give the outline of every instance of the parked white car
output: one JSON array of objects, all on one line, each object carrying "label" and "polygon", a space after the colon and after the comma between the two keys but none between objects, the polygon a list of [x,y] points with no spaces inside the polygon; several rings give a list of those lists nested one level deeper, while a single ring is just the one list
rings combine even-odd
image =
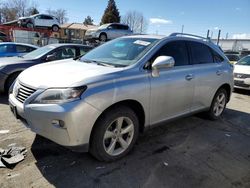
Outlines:
[{"label": "parked white car", "polygon": [[234,88],[238,88],[243,89],[250,90],[250,55],[248,55],[240,60],[235,64],[234,75]]},{"label": "parked white car", "polygon": [[86,39],[97,39],[100,41],[105,42],[105,41],[113,39],[124,36],[131,35],[133,34],[133,32],[129,27],[128,25],[117,23],[108,23],[110,24],[106,24],[102,25],[96,29],[90,29],[86,31],[85,36]]},{"label": "parked white car", "polygon": [[58,19],[55,17],[50,15],[42,14],[38,14],[28,17],[20,17],[18,23],[22,26],[28,27],[26,28],[43,27],[52,28],[52,31],[56,32],[58,31],[60,27],[58,26],[60,25]]}]

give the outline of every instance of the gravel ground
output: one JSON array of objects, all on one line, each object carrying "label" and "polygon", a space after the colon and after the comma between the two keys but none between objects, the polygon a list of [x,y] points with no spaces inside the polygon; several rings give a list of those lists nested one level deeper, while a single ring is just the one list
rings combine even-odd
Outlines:
[{"label": "gravel ground", "polygon": [[27,157],[13,169],[0,169],[0,187],[85,187],[165,187],[172,187],[176,188],[181,187],[250,187],[250,92],[242,91],[236,91],[233,95],[231,100],[221,119],[217,121],[212,121],[206,120],[198,116],[187,117],[150,130],[140,137],[133,151],[126,157],[118,161],[111,163],[98,162],[87,153],[74,153],[46,139],[36,135],[26,128],[17,120],[13,117],[7,104],[7,96],[0,95],[0,130],[11,130],[6,134],[0,134],[0,147],[5,148],[10,144],[14,143],[18,146],[25,146],[28,150]]}]

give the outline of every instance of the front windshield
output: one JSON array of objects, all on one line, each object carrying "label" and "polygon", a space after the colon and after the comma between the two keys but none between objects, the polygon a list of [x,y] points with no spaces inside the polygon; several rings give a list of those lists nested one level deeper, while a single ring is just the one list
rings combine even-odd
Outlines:
[{"label": "front windshield", "polygon": [[92,50],[80,59],[80,61],[85,62],[99,62],[107,64],[118,67],[121,66],[123,67],[131,65],[135,63],[158,41],[158,39],[148,38],[118,38],[100,46]]},{"label": "front windshield", "polygon": [[103,29],[107,28],[110,24],[104,24],[99,27],[97,28],[99,29]]},{"label": "front windshield", "polygon": [[247,56],[243,58],[236,63],[236,65],[245,65],[250,66],[250,56]]},{"label": "front windshield", "polygon": [[46,46],[39,48],[23,56],[24,58],[31,59],[35,59],[39,58],[49,52],[55,48],[54,46]]}]

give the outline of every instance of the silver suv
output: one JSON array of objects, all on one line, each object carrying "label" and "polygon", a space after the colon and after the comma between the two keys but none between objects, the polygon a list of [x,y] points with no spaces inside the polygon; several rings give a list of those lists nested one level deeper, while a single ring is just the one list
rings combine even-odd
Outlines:
[{"label": "silver suv", "polygon": [[111,23],[109,24],[105,24],[100,26],[99,28],[95,29],[90,29],[86,31],[85,36],[86,39],[99,39],[99,41],[105,42],[105,41],[128,35],[132,35],[133,33],[131,29],[130,29],[128,25],[126,25],[118,23]]},{"label": "silver suv", "polygon": [[229,101],[233,86],[233,67],[218,46],[206,39],[188,35],[173,34],[168,37],[143,35],[118,38],[102,45],[89,52],[78,60],[67,60],[34,66],[22,72],[10,91],[9,102],[14,115],[19,118],[34,132],[64,146],[84,151],[88,151],[99,160],[112,161],[124,156],[132,149],[138,137],[139,133],[152,126],[161,124],[175,118],[199,112],[205,112],[209,118],[214,120],[220,117]]}]

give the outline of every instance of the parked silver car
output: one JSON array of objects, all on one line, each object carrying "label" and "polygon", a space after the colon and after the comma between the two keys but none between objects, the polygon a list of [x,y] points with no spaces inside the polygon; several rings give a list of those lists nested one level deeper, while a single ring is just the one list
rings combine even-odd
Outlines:
[{"label": "parked silver car", "polygon": [[208,117],[212,119],[218,119],[222,113],[230,98],[233,85],[233,67],[220,49],[212,42],[192,36],[175,34],[168,37],[143,35],[124,37],[110,41],[90,51],[79,60],[66,60],[59,63],[55,62],[34,66],[22,72],[10,92],[9,101],[11,109],[17,118],[21,119],[31,130],[61,145],[90,152],[97,159],[105,161],[111,161],[122,157],[130,151],[138,138],[138,134],[146,129],[173,119],[198,112],[205,111]]},{"label": "parked silver car", "polygon": [[97,39],[104,42],[108,40],[114,39],[120,37],[128,35],[132,35],[133,33],[131,29],[130,29],[128,25],[116,23],[109,23],[111,24],[106,24],[102,25],[97,29],[90,29],[86,31],[85,36],[86,39]]}]

